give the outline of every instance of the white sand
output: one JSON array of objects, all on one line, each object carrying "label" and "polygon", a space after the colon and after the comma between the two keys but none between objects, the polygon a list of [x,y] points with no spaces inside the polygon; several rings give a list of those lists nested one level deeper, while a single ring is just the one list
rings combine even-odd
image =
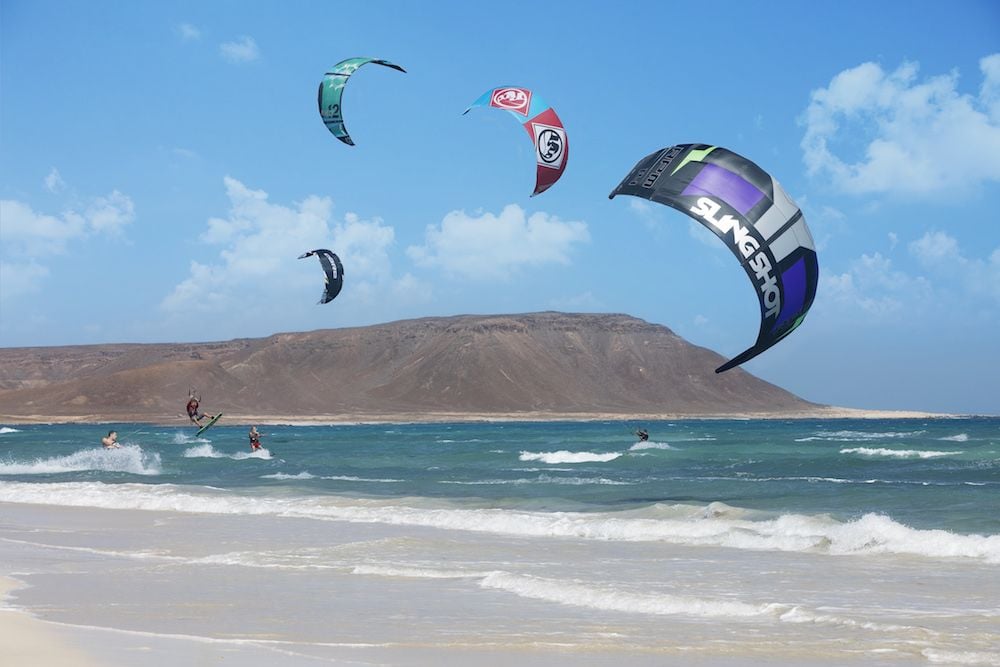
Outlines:
[{"label": "white sand", "polygon": [[[0,606],[0,661],[4,665],[42,667],[111,667],[107,661],[99,660],[80,650],[72,642],[65,628],[39,620],[21,611],[5,606]],[[0,599],[5,601],[9,598],[10,592],[21,586],[15,579],[0,577]]]},{"label": "white sand", "polygon": [[[5,503],[0,505],[0,574],[14,574],[30,584],[7,600],[55,622],[49,624],[14,611],[0,611],[0,649],[15,635],[15,665],[141,667],[230,664],[242,667],[336,665],[535,667],[670,666],[732,667],[765,664],[818,667],[880,664],[923,667],[929,658],[962,650],[982,665],[996,659],[995,567],[961,561],[848,557],[591,540],[519,538],[465,531],[266,516],[121,510]],[[778,603],[782,612],[745,615],[761,604]],[[677,604],[685,609],[645,612],[630,607]]]}]

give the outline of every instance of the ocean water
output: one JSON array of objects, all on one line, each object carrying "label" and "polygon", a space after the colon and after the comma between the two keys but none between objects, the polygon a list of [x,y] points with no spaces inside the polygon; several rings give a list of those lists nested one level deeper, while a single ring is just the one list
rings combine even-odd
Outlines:
[{"label": "ocean water", "polygon": [[[267,641],[300,659],[343,660],[345,651],[398,650],[388,664],[434,664],[442,651],[477,652],[475,664],[590,664],[605,664],[609,654],[640,664],[685,664],[693,656],[707,664],[1000,664],[1000,419],[720,421],[261,426],[263,451],[250,453],[246,426],[218,425],[196,439],[191,428],[117,424],[123,448],[105,452],[98,443],[111,425],[0,425],[0,567],[32,586],[17,593],[17,605],[52,620],[94,626],[91,605],[101,605],[101,627],[229,641]],[[257,628],[259,572],[268,571],[270,622]],[[94,564],[109,559],[128,564],[126,579]],[[188,625],[192,597],[209,610]],[[630,432],[642,425],[651,440],[640,443]],[[75,587],[86,571],[86,595]],[[502,653],[517,649],[520,661]]]}]

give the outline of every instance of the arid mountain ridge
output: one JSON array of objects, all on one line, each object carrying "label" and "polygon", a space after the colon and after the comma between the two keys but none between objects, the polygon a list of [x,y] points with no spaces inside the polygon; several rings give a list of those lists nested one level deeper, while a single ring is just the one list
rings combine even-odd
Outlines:
[{"label": "arid mountain ridge", "polygon": [[205,411],[264,420],[395,420],[508,417],[540,418],[822,415],[828,408],[803,400],[738,368],[719,375],[713,371],[725,358],[689,343],[665,327],[621,314],[571,314],[547,312],[531,314],[426,318],[362,327],[276,334],[265,338],[182,344],[122,344],[0,349],[0,420],[142,421],[173,422],[182,416],[189,386],[200,391]]}]

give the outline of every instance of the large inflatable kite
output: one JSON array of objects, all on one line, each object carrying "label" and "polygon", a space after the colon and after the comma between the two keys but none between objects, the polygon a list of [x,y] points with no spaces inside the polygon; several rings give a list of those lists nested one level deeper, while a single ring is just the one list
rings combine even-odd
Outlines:
[{"label": "large inflatable kite", "polygon": [[325,125],[332,134],[347,145],[355,145],[348,133],[343,119],[342,100],[344,89],[349,78],[357,69],[368,63],[373,63],[385,66],[405,73],[403,68],[386,60],[362,57],[346,59],[338,63],[326,73],[319,86],[318,97],[319,112]]},{"label": "large inflatable kite", "polygon": [[633,195],[672,207],[690,216],[714,232],[735,254],[756,288],[761,310],[761,322],[756,344],[716,369],[718,374],[752,359],[778,342],[800,325],[814,300],[818,278],[818,263],[813,240],[801,212],[775,179],[751,161],[724,148],[702,144],[683,144],[662,149],[640,160],[609,196],[613,198],[619,194]]},{"label": "large inflatable kite", "polygon": [[560,119],[554,110],[532,91],[525,88],[507,86],[489,89],[469,107],[464,113],[477,106],[490,107],[508,111],[522,124],[534,144],[537,168],[536,175],[536,184],[532,196],[542,193],[554,184],[562,175],[566,167],[568,156],[568,137]]},{"label": "large inflatable kite", "polygon": [[305,252],[297,258],[302,259],[312,256],[316,256],[319,260],[325,275],[325,280],[324,291],[318,304],[324,304],[333,300],[341,291],[343,284],[343,276],[344,272],[342,263],[336,254],[327,249],[319,249]]}]

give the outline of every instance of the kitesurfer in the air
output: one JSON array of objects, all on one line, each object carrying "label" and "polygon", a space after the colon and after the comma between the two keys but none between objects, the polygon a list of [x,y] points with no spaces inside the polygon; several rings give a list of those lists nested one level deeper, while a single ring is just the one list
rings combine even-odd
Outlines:
[{"label": "kitesurfer in the air", "polygon": [[214,415],[207,415],[200,411],[200,401],[201,397],[193,389],[189,389],[189,399],[186,406],[187,413],[192,422],[200,427],[202,425],[200,421],[206,417],[210,419],[214,419]]},{"label": "kitesurfer in the air", "polygon": [[252,452],[255,452],[261,449],[260,436],[256,426],[251,426],[249,433],[249,439]]},{"label": "kitesurfer in the air", "polygon": [[648,431],[645,429],[638,429],[635,433],[639,438],[642,443],[648,441],[649,437]]},{"label": "kitesurfer in the air", "polygon": [[120,448],[121,446],[117,441],[117,432],[113,430],[109,431],[107,436],[103,437],[101,440],[104,449],[109,449]]}]

